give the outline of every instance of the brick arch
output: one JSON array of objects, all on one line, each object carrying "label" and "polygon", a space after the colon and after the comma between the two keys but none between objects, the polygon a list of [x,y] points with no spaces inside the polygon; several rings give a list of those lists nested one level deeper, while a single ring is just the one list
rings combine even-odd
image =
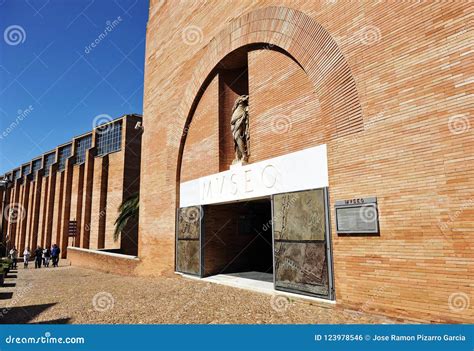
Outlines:
[{"label": "brick arch", "polygon": [[[196,67],[181,102],[178,112],[179,120],[185,121],[184,125],[178,126],[178,135],[182,132],[179,147],[176,142],[168,146],[172,148],[179,148],[176,153],[172,151],[174,167],[177,160],[176,179],[178,185],[180,180],[181,163],[187,131],[200,98],[220,61],[230,53],[242,47],[251,45],[264,43],[271,48],[275,47],[284,51],[295,60],[306,73],[313,84],[319,99],[322,113],[328,116],[329,125],[328,127],[330,139],[358,132],[363,130],[363,122],[362,111],[354,78],[342,52],[333,38],[317,21],[300,11],[285,7],[268,7],[252,11],[233,20],[204,48],[203,58]],[[176,141],[176,136],[167,139]],[[179,184],[175,190],[179,193]]]}]

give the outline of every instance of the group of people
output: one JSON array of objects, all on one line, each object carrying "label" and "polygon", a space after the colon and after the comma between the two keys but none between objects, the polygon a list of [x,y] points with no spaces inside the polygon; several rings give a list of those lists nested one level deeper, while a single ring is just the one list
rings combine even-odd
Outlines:
[{"label": "group of people", "polygon": [[[53,244],[50,248],[44,248],[44,249],[39,246],[38,245],[32,255],[28,247],[24,250],[23,254],[24,268],[28,268],[28,265],[31,257],[33,257],[35,262],[35,268],[41,268],[41,266],[48,268],[51,260],[53,267],[58,267],[59,261],[60,249],[57,244]],[[18,260],[18,250],[14,246],[9,253],[10,258],[12,261],[12,269],[16,269]]]}]

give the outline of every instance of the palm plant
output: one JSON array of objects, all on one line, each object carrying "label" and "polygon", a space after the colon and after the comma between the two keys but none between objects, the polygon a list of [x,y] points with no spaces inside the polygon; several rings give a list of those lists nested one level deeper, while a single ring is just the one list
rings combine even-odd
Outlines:
[{"label": "palm plant", "polygon": [[135,193],[127,199],[123,201],[118,210],[119,214],[115,222],[114,241],[117,241],[121,232],[123,231],[127,224],[129,220],[138,217],[139,209],[139,193]]}]

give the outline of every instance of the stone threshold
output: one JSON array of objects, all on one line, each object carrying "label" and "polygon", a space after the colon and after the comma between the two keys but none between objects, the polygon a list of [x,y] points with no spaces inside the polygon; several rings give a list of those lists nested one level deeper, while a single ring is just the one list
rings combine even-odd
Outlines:
[{"label": "stone threshold", "polygon": [[302,300],[330,305],[336,305],[336,301],[305,295],[287,292],[274,289],[273,280],[273,275],[268,273],[252,272],[247,272],[227,274],[220,274],[208,277],[202,278],[188,274],[179,272],[174,272],[177,274],[185,278],[206,282],[223,285],[256,292],[263,293],[270,295],[281,295],[289,298]]}]

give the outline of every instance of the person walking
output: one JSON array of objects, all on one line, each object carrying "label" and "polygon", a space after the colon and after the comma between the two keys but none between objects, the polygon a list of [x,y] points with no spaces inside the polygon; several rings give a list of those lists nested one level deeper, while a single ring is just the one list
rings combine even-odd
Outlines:
[{"label": "person walking", "polygon": [[51,251],[51,256],[53,264],[53,267],[58,267],[59,258],[60,250],[60,249],[57,244],[54,244]]},{"label": "person walking", "polygon": [[42,248],[39,246],[37,246],[37,248],[34,253],[35,257],[35,269],[37,268],[41,268],[42,260]]},{"label": "person walking", "polygon": [[25,269],[28,268],[29,258],[30,260],[31,254],[29,248],[28,246],[27,249],[26,247],[23,253],[24,267]]},{"label": "person walking", "polygon": [[45,248],[44,250],[43,248],[43,263],[44,267],[49,267],[50,260],[51,254],[51,250],[49,248]]},{"label": "person walking", "polygon": [[17,269],[18,251],[15,246],[10,250],[9,254],[12,261],[12,269]]}]

